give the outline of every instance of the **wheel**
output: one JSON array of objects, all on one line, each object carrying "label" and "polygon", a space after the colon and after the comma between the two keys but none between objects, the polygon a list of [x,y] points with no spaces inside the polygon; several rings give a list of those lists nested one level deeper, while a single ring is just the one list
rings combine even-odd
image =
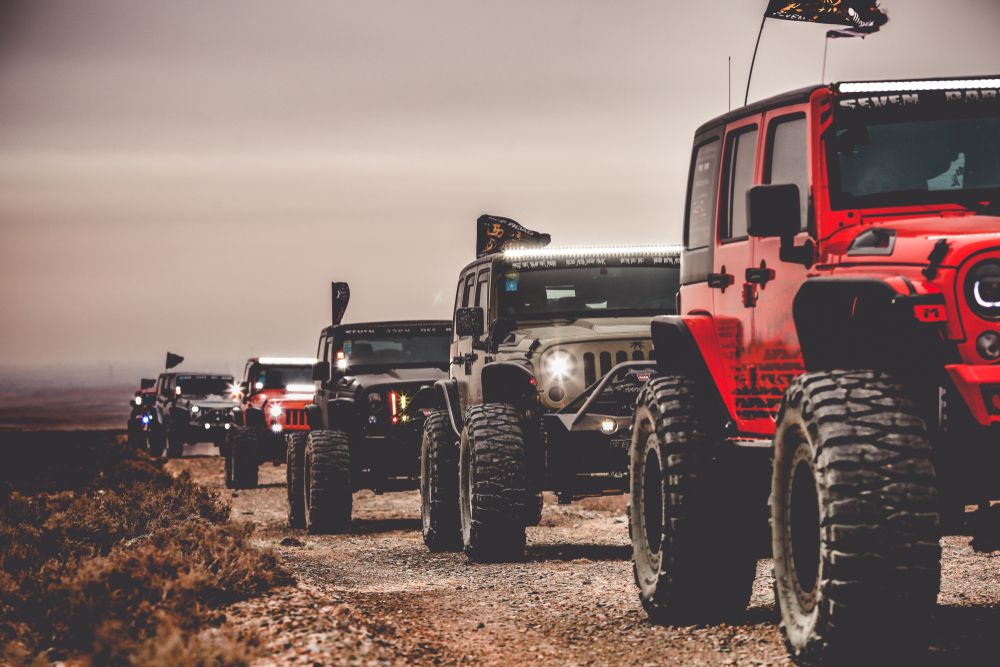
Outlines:
[{"label": "wheel", "polygon": [[288,522],[290,528],[305,528],[304,491],[303,481],[304,469],[304,459],[308,433],[303,431],[298,431],[287,435],[286,440],[287,451],[286,458],[286,485],[288,504]]},{"label": "wheel", "polygon": [[699,397],[695,382],[680,376],[661,376],[648,382],[637,398],[630,455],[629,531],[633,547],[634,576],[643,606],[653,622],[677,624],[710,623],[738,616],[746,610],[756,572],[757,559],[747,539],[747,514],[739,509],[748,503],[726,488],[723,462],[719,458],[721,437],[710,435],[710,414]]},{"label": "wheel", "polygon": [[147,447],[146,433],[139,420],[134,418],[129,420],[127,432],[127,442],[130,447],[138,449]]},{"label": "wheel", "polygon": [[232,458],[232,441],[235,430],[235,427],[227,433],[225,444],[220,449],[220,453],[224,459],[224,463],[225,487],[230,489],[234,488]]},{"label": "wheel", "polygon": [[885,375],[872,371],[830,371],[799,376],[788,389],[777,425],[771,496],[772,543],[776,594],[786,646],[796,661],[803,665],[867,663],[880,657],[898,663],[900,656],[926,647],[927,631],[940,585],[940,519],[931,444],[925,424],[901,387]]},{"label": "wheel", "polygon": [[522,556],[525,544],[526,465],[522,416],[517,408],[508,404],[490,403],[469,409],[460,445],[460,508],[464,552],[472,561],[487,562],[513,559]]},{"label": "wheel", "polygon": [[347,532],[352,512],[352,485],[350,459],[350,444],[348,434],[342,431],[318,430],[309,432],[304,457],[303,493],[306,528],[310,534]]},{"label": "wheel", "polygon": [[529,493],[525,507],[525,526],[538,526],[541,520],[544,502],[542,492],[538,491],[539,492]]},{"label": "wheel", "polygon": [[446,413],[442,411],[435,411],[428,416],[424,424],[421,448],[421,464],[420,481],[422,530],[424,543],[432,551],[459,551],[463,548],[459,508],[458,477],[458,447]]},{"label": "wheel", "polygon": [[183,429],[178,423],[171,423],[166,430],[166,450],[168,458],[182,458],[185,444],[182,435]]},{"label": "wheel", "polygon": [[154,427],[148,432],[147,443],[148,452],[152,457],[157,458],[162,456],[166,446],[166,437],[162,427]]},{"label": "wheel", "polygon": [[258,484],[259,450],[259,436],[255,428],[237,427],[231,429],[232,437],[229,449],[229,463],[232,488],[239,489],[255,488]]}]

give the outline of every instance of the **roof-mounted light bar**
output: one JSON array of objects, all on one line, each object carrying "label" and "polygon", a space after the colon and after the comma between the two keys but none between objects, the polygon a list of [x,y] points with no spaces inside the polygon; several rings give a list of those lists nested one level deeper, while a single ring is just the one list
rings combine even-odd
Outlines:
[{"label": "roof-mounted light bar", "polygon": [[307,357],[259,357],[257,361],[261,364],[266,365],[310,365],[315,364],[317,360],[315,358]]},{"label": "roof-mounted light bar", "polygon": [[678,245],[647,245],[641,246],[578,247],[574,248],[513,248],[505,250],[503,254],[506,259],[513,260],[549,258],[588,257],[615,257],[638,256],[673,255],[679,254],[682,248]]},{"label": "roof-mounted light bar", "polygon": [[1000,88],[1000,78],[983,78],[979,79],[923,80],[869,82],[847,82],[838,84],[838,92],[843,93],[905,92],[953,90],[994,89]]}]

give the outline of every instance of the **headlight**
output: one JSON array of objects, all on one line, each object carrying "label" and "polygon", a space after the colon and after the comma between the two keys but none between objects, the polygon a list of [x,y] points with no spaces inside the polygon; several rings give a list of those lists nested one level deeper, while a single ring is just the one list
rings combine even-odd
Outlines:
[{"label": "headlight", "polygon": [[142,398],[140,397],[135,397],[134,399],[134,403],[137,407],[138,406],[142,405]]},{"label": "headlight", "polygon": [[269,408],[269,413],[272,418],[279,418],[283,411],[281,406],[276,404],[272,404]]},{"label": "headlight", "polygon": [[191,408],[191,413],[194,414],[198,414],[200,411],[200,407],[194,404]]},{"label": "headlight", "polygon": [[987,260],[980,263],[971,270],[966,279],[965,291],[967,302],[974,313],[983,318],[994,320],[1000,319],[1000,260]]},{"label": "headlight", "polygon": [[554,382],[562,382],[571,378],[575,371],[576,362],[572,355],[564,350],[557,349],[547,355],[543,361],[543,372],[547,381]]}]

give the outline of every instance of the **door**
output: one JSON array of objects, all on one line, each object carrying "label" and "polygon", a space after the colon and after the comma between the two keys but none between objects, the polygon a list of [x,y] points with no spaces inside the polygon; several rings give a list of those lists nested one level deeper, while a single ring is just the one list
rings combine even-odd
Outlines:
[{"label": "door", "polygon": [[[477,391],[479,383],[472,383],[476,352],[473,348],[473,339],[469,337],[458,337],[457,322],[453,321],[453,340],[451,348],[451,376],[457,380],[460,404],[463,415],[470,405],[474,405],[481,401],[481,390]],[[457,314],[458,309],[474,305],[476,290],[477,267],[468,268],[462,275],[457,288],[454,312]]]},{"label": "door", "polygon": [[[780,239],[773,238],[754,239],[754,256],[759,282],[753,333],[753,344],[757,359],[757,394],[769,418],[776,419],[781,399],[792,379],[804,370],[792,313],[792,304],[797,290],[806,278],[807,270],[805,265],[780,261]],[[801,229],[795,240],[796,245],[804,245],[810,238],[813,216],[811,209],[810,185],[813,181],[810,175],[811,162],[807,105],[768,112],[765,117],[765,139],[763,143],[762,180],[764,184],[796,184],[800,193]]]},{"label": "door", "polygon": [[[746,192],[757,182],[757,157],[761,116],[752,116],[732,123],[727,128],[723,144],[722,174],[720,180],[716,236],[717,241],[709,283],[714,289],[713,308],[721,348],[733,376],[732,388],[737,417],[740,422],[751,422],[760,416],[755,407],[754,386],[755,382],[753,361],[749,354],[752,338],[756,287],[745,280],[746,269],[754,264],[754,246],[747,234]],[[740,430],[753,429],[752,424],[740,423]]]}]

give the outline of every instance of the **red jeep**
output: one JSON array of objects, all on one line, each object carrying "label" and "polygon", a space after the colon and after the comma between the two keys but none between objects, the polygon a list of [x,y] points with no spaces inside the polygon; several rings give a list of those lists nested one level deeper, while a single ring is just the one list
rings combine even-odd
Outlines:
[{"label": "red jeep", "polygon": [[1000,78],[847,83],[807,88],[753,104],[706,123],[696,133],[688,186],[678,316],[660,317],[651,326],[659,373],[641,392],[632,426],[630,523],[636,578],[642,602],[653,620],[687,623],[715,619],[746,610],[758,557],[773,554],[776,597],[788,650],[802,664],[848,664],[882,652],[921,649],[940,586],[940,536],[972,533],[979,548],[995,546],[996,534],[983,519],[1000,496],[1000,306]]},{"label": "red jeep", "polygon": [[226,486],[230,488],[254,488],[257,484],[259,463],[270,461],[276,465],[286,460],[286,436],[300,432],[304,436],[308,429],[304,408],[312,403],[315,389],[312,377],[313,358],[283,357],[258,357],[247,360],[242,380],[236,388],[241,404],[236,420],[237,426],[232,429],[223,452],[225,459]]}]

